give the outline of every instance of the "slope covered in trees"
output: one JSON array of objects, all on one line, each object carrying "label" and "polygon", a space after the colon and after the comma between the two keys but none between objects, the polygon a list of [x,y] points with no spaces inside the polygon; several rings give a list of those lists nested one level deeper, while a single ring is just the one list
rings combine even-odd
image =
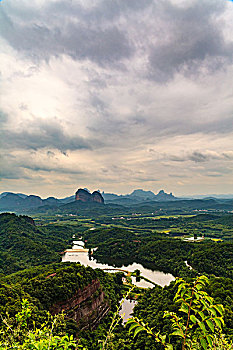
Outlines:
[{"label": "slope covered in trees", "polygon": [[26,216],[17,216],[14,214],[4,213],[0,215],[0,273],[9,274],[26,268],[32,266],[51,263],[52,262],[59,262],[60,260],[59,252],[63,251],[71,239],[74,232],[74,228],[70,226],[65,229],[61,227],[54,226],[52,230],[49,225],[38,228],[33,224],[33,220]]},{"label": "slope covered in trees", "polygon": [[[62,306],[66,310],[67,318],[66,326],[69,333],[77,334],[78,326],[82,321],[82,317],[80,316],[74,320],[73,315],[76,308],[80,311],[77,315],[82,315],[90,328],[96,316],[103,306],[107,310],[114,310],[119,299],[121,287],[117,275],[108,274],[101,270],[97,270],[74,263],[59,263],[57,264],[51,264],[44,266],[30,268],[1,278],[0,281],[0,313],[4,314],[7,312],[12,316],[19,312],[22,298],[27,298],[34,306],[33,320],[39,325],[45,321],[47,316],[47,311],[54,313]],[[104,298],[98,299],[101,292]],[[91,291],[96,284],[95,292]]]},{"label": "slope covered in trees", "polygon": [[[170,272],[176,276],[181,276],[188,280],[200,273],[213,274],[220,277],[211,277],[207,292],[225,307],[225,321],[224,332],[232,337],[233,321],[233,304],[232,261],[233,245],[231,241],[213,242],[208,239],[199,243],[188,242],[170,237],[159,231],[159,227],[163,230],[179,224],[183,232],[187,227],[190,231],[197,226],[215,228],[220,235],[223,225],[231,231],[232,216],[210,215],[201,215],[177,218],[142,218],[127,220],[120,219],[121,224],[125,224],[126,228],[113,226],[89,229],[96,225],[95,221],[79,219],[69,215],[41,218],[37,218],[38,226],[36,227],[30,218],[8,214],[0,214],[0,255],[1,261],[0,313],[10,312],[11,318],[19,311],[22,299],[27,298],[34,306],[32,319],[38,326],[46,320],[48,310],[52,311],[60,309],[54,306],[72,299],[78,290],[85,290],[86,286],[94,285],[96,280],[100,281],[101,289],[97,288],[90,299],[84,301],[85,308],[89,309],[96,298],[100,300],[100,295],[104,290],[106,305],[110,306],[111,310],[115,310],[122,291],[119,276],[107,274],[100,270],[93,270],[76,264],[64,263],[48,263],[57,262],[60,258],[58,252],[69,246],[74,234],[82,234],[89,247],[99,247],[94,256],[102,262],[114,263],[119,266],[123,263],[138,262],[149,268]],[[171,334],[171,324],[163,316],[164,311],[177,312],[177,307],[173,301],[176,290],[174,283],[164,289],[158,286],[141,293],[134,315],[146,321],[149,327],[153,327],[164,334]],[[140,334],[135,339],[120,323],[115,330],[111,345],[114,350],[126,350],[163,349],[144,333]],[[110,326],[110,321],[108,316],[95,330],[79,332],[78,336],[82,344],[89,350],[98,349],[100,345],[99,341],[104,339]],[[70,320],[64,323],[64,334],[77,334],[77,325]],[[105,223],[106,218],[98,217],[98,224]],[[186,266],[185,260],[194,268]],[[141,230],[144,225],[148,228]],[[30,269],[21,270],[25,267]],[[134,224],[137,229],[132,228]],[[42,264],[47,266],[38,266]]]},{"label": "slope covered in trees", "polygon": [[[129,230],[121,228],[101,228],[94,230],[85,232],[84,236],[89,246],[98,246],[98,250],[93,255],[98,259],[104,262],[110,262],[119,265],[129,263],[137,262],[142,264],[146,267],[153,269],[171,273],[175,276],[193,276],[198,272],[233,278],[233,242],[212,242],[208,240],[197,243],[183,241],[178,239],[168,238],[152,233],[135,234]],[[186,260],[194,269],[190,269],[185,263]]]}]

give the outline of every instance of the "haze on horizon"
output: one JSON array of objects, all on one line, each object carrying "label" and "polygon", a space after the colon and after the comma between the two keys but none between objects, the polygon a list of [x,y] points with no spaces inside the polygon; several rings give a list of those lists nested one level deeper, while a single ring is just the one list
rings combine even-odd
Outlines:
[{"label": "haze on horizon", "polygon": [[7,191],[48,196],[62,197],[73,194],[80,186],[117,193],[129,193],[138,187],[157,193],[161,188],[178,196],[194,194],[233,193],[233,2],[222,0],[48,0],[2,0],[0,4],[0,73],[1,95],[0,105],[1,151],[1,179],[0,192]]}]

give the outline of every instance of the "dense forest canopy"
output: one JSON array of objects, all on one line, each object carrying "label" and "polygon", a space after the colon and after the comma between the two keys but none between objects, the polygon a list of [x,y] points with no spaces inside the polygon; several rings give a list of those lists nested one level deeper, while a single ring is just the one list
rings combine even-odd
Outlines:
[{"label": "dense forest canopy", "polygon": [[[108,314],[95,329],[82,331],[73,320],[66,319],[63,328],[64,334],[78,336],[79,342],[89,350],[96,350],[99,346],[99,340],[104,339],[110,326],[112,316],[126,289],[119,274],[110,274],[74,263],[61,263],[61,254],[66,248],[70,248],[74,237],[83,239],[87,248],[99,247],[94,252],[93,257],[100,261],[118,266],[137,262],[150,269],[164,271],[189,280],[203,272],[211,278],[207,291],[218,302],[223,304],[225,309],[224,320],[225,320],[224,333],[231,337],[233,328],[233,287],[232,278],[233,268],[232,215],[223,213],[159,215],[145,214],[129,214],[122,216],[101,215],[97,212],[95,217],[68,215],[47,215],[36,214],[33,218],[6,213],[0,214],[0,256],[1,266],[0,311],[3,316],[7,311],[12,318],[20,309],[21,302],[25,297],[33,306],[32,321],[35,321],[38,327],[45,321],[48,310],[52,310],[54,306],[72,299],[76,292],[84,289],[98,279],[101,287],[85,305],[89,306],[104,293],[105,307],[110,308]],[[177,312],[177,306],[172,302],[177,289],[174,283],[164,288],[157,286],[151,289],[138,291],[138,303],[134,310],[134,315],[148,323],[149,326],[167,334],[171,331],[171,324],[163,316],[164,311]],[[161,347],[145,334],[141,334],[135,339],[120,322],[112,341],[113,349],[135,350],[160,349]],[[185,241],[185,237],[192,238],[195,234],[200,240]]]}]

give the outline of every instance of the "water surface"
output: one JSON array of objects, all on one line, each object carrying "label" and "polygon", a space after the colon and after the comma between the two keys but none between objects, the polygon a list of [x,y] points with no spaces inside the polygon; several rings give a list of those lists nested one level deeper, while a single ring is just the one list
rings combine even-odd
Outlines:
[{"label": "water surface", "polygon": [[[175,280],[174,276],[168,273],[169,274],[159,271],[155,271],[145,268],[141,264],[135,263],[131,264],[127,266],[124,265],[119,269],[113,266],[107,264],[103,264],[98,262],[93,258],[89,259],[88,253],[84,252],[66,252],[62,258],[62,262],[79,262],[85,266],[89,266],[93,268],[98,268],[106,270],[112,272],[121,270],[125,270],[133,273],[136,269],[140,270],[140,274],[146,278],[159,285],[163,287],[170,284],[171,281]],[[132,277],[133,284],[139,287],[150,288],[154,286],[152,284],[142,279],[141,278],[140,282],[136,282],[136,278]]]},{"label": "water surface", "polygon": [[119,315],[122,315],[123,323],[125,323],[131,316],[132,318],[133,309],[134,307],[137,303],[137,301],[133,300],[125,299],[123,303],[122,304],[121,311],[120,309]]}]

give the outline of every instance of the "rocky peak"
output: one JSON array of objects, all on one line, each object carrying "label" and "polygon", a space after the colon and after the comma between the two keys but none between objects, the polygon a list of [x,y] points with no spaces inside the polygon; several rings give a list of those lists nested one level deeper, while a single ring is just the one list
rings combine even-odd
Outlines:
[{"label": "rocky peak", "polygon": [[104,203],[104,199],[100,192],[96,191],[95,190],[92,194],[92,201],[100,203]]},{"label": "rocky peak", "polygon": [[156,199],[160,201],[173,200],[177,199],[176,198],[172,193],[169,193],[169,194],[164,191],[165,190],[160,190],[156,196]]},{"label": "rocky peak", "polygon": [[91,194],[87,189],[83,189],[79,188],[75,195],[75,200],[78,201],[87,202],[91,202],[104,203],[104,199],[100,192],[96,191],[95,191]]},{"label": "rocky peak", "polygon": [[79,188],[75,195],[75,199],[76,201],[89,202],[91,201],[91,195],[87,190],[83,189],[80,188],[80,190]]}]

